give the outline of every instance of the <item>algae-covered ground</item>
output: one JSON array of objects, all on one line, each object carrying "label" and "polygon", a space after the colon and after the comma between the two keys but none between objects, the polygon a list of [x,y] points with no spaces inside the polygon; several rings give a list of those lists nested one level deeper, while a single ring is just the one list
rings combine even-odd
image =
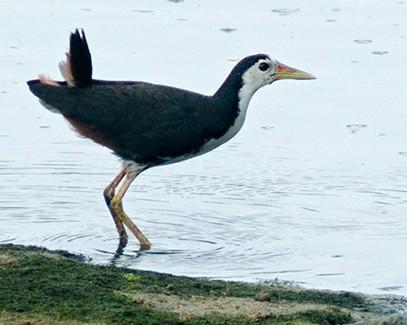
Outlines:
[{"label": "algae-covered ground", "polygon": [[[398,308],[386,308],[377,304],[378,299],[374,300],[362,295],[344,292],[315,291],[278,285],[257,285],[181,277],[151,272],[131,270],[112,266],[97,266],[86,263],[82,258],[63,252],[51,252],[41,248],[4,245],[0,247],[0,324],[208,324],[407,324],[402,316],[385,315]],[[386,305],[399,306],[406,302],[401,298],[395,298]]]}]

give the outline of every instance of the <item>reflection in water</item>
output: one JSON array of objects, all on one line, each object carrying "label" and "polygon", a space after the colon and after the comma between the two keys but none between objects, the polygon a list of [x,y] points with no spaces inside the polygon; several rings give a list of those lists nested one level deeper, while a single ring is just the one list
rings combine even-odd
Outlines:
[{"label": "reflection in water", "polygon": [[300,9],[298,8],[281,8],[279,9],[273,9],[271,10],[272,12],[280,14],[282,16],[287,16],[294,13],[300,12]]},{"label": "reflection in water", "polygon": [[150,13],[154,13],[152,12],[154,11],[150,10],[135,9],[131,10],[131,12],[135,12],[145,14]]},{"label": "reflection in water", "polygon": [[385,55],[389,53],[390,52],[385,50],[383,51],[372,51],[372,54],[379,55]]},{"label": "reflection in water", "polygon": [[220,31],[227,33],[231,33],[237,30],[236,28],[220,28]]},{"label": "reflection in water", "polygon": [[368,39],[358,39],[354,40],[355,43],[362,44],[367,44],[372,43],[372,40]]},{"label": "reflection in water", "polygon": [[352,132],[350,133],[353,133],[354,134],[362,129],[367,127],[367,125],[365,124],[349,124],[345,126]]}]

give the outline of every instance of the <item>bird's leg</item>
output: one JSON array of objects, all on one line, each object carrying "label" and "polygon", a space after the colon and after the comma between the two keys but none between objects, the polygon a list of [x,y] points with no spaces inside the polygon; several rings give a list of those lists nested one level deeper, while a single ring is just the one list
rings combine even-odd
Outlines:
[{"label": "bird's leg", "polygon": [[126,174],[126,171],[124,167],[120,172],[113,180],[105,189],[103,193],[106,203],[109,207],[111,200],[112,200],[115,193],[115,190],[119,184]]},{"label": "bird's leg", "polygon": [[143,234],[127,215],[124,211],[122,205],[122,200],[125,194],[132,182],[144,169],[140,169],[136,170],[127,168],[125,172],[126,173],[126,177],[117,193],[113,197],[110,203],[109,209],[113,210],[112,212],[118,217],[121,222],[125,224],[128,228],[140,242],[140,248],[144,250],[150,249],[151,245],[147,238]]},{"label": "bird's leg", "polygon": [[120,172],[113,180],[105,189],[103,193],[105,200],[106,203],[110,211],[117,229],[119,236],[120,239],[119,248],[123,248],[127,245],[128,237],[124,226],[122,222],[117,216],[113,209],[109,206],[115,194],[115,190],[119,184],[126,174],[126,171],[124,167]]}]

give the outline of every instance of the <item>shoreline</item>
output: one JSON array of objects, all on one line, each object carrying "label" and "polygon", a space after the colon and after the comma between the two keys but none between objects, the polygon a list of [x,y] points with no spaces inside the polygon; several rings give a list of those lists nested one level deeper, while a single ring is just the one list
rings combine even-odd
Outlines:
[{"label": "shoreline", "polygon": [[112,266],[100,266],[87,263],[85,257],[64,251],[51,251],[44,248],[8,244],[0,246],[0,324],[158,324],[407,324],[407,298],[400,296],[374,296],[342,291],[313,290],[287,286],[279,283],[265,284],[257,284],[186,277],[148,271],[135,270]]}]

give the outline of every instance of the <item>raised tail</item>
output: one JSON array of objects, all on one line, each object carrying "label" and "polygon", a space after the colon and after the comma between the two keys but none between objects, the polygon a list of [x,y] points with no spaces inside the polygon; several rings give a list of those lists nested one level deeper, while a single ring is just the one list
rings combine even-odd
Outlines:
[{"label": "raised tail", "polygon": [[70,45],[69,52],[66,53],[66,61],[60,62],[60,70],[68,85],[79,88],[89,86],[92,82],[92,63],[91,56],[85,35],[84,31],[76,29],[70,36]]}]

